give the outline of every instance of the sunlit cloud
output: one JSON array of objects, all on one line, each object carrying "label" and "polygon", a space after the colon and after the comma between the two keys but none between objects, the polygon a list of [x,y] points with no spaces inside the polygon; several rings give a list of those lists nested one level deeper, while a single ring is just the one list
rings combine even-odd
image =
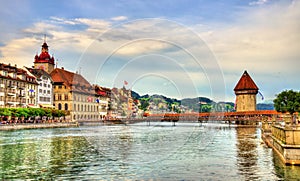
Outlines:
[{"label": "sunlit cloud", "polygon": [[129,19],[125,16],[119,16],[111,18],[111,20],[116,21],[123,21]]},{"label": "sunlit cloud", "polygon": [[268,2],[268,0],[256,0],[258,1],[253,1],[248,4],[250,5],[260,5],[264,4]]},{"label": "sunlit cloud", "polygon": [[[246,68],[253,76],[259,87],[271,98],[282,87],[300,87],[297,77],[300,55],[299,47],[300,37],[299,33],[300,5],[299,1],[274,3],[264,0],[250,2],[251,5],[259,5],[266,4],[266,7],[247,6],[243,11],[236,13],[236,18],[229,24],[202,22],[186,26],[177,22],[161,19],[142,19],[131,21],[125,16],[112,16],[112,18],[69,18],[54,16],[44,20],[36,22],[29,26],[22,29],[23,37],[13,39],[0,46],[1,62],[10,62],[19,66],[32,64],[35,53],[39,52],[43,41],[43,35],[46,34],[51,54],[60,59],[60,65],[73,65],[69,69],[77,69],[82,66],[82,73],[88,80],[98,81],[105,80],[105,86],[110,86],[109,77],[100,77],[95,80],[95,72],[109,60],[109,70],[121,68],[125,63],[142,56],[147,56],[142,60],[147,64],[131,64],[123,78],[130,80],[130,76],[134,76],[133,71],[140,74],[159,71],[169,73],[168,75],[176,77],[177,84],[184,85],[189,77],[202,95],[211,95],[209,84],[214,84],[216,78],[212,76],[218,71],[222,72],[226,87],[226,99],[232,100],[234,96],[232,89]],[[167,67],[151,62],[151,55],[161,55],[172,60]],[[179,67],[187,73],[187,77],[176,76]],[[270,81],[276,81],[276,76],[282,79],[285,85],[276,82],[276,86]],[[154,80],[148,84],[157,85]],[[107,71],[108,75],[114,71]],[[266,84],[273,84],[269,88]],[[283,75],[288,78],[283,80]],[[120,23],[125,20],[129,22]],[[124,80],[119,80],[120,84]]]}]

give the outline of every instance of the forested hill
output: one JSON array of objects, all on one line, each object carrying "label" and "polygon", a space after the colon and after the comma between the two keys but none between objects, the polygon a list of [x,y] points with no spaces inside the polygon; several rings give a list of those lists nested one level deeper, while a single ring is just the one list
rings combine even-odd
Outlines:
[{"label": "forested hill", "polygon": [[[186,98],[185,98],[181,100],[165,97],[167,96],[160,95],[154,94],[156,95],[139,95],[137,92],[133,91],[131,92],[133,99],[138,100],[139,100],[140,104],[139,108],[145,111],[153,110],[168,111],[181,112],[190,111],[199,112],[222,111],[234,111],[234,103],[232,102],[216,102],[206,97]],[[274,110],[274,105],[272,104],[263,104],[261,103],[257,105],[257,109],[260,110]]]}]

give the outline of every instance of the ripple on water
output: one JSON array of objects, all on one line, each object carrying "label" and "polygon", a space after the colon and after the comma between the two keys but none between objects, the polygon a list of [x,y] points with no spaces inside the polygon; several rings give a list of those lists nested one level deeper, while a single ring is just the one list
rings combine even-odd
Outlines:
[{"label": "ripple on water", "polygon": [[261,144],[260,131],[256,128],[246,128],[230,127],[226,125],[212,124],[205,124],[201,127],[197,124],[190,123],[186,124],[177,123],[174,128],[170,123],[153,123],[151,127],[141,123],[136,125],[122,126],[87,126],[76,128],[42,129],[1,132],[0,145],[0,173],[3,179],[39,179],[46,180],[50,178],[57,180],[74,179],[133,180],[147,180],[151,179],[164,180],[242,180],[267,180],[292,179],[299,178],[300,168],[283,165],[270,149]]}]

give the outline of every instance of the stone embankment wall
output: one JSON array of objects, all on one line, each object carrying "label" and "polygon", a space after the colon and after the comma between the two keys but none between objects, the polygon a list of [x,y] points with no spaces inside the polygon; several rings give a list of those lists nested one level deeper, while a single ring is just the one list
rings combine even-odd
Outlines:
[{"label": "stone embankment wall", "polygon": [[300,126],[294,126],[290,127],[286,126],[279,126],[275,125],[273,126],[272,127],[272,136],[273,144],[272,146],[276,153],[277,152],[283,161],[287,164],[300,164]]},{"label": "stone embankment wall", "polygon": [[52,128],[69,127],[77,127],[78,125],[78,123],[76,122],[62,122],[58,123],[46,123],[28,124],[10,124],[0,125],[0,130],[9,130],[26,129],[33,129],[48,128]]}]

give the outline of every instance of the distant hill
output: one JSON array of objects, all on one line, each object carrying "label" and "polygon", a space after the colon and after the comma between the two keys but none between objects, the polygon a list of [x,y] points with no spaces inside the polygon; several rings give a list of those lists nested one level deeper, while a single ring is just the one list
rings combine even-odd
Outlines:
[{"label": "distant hill", "polygon": [[200,112],[221,111],[233,111],[234,107],[234,103],[230,102],[219,102],[217,103],[210,99],[205,97],[187,98],[180,100],[173,98],[169,98],[165,96],[156,94],[154,95],[141,95],[134,91],[132,91],[132,95],[133,99],[139,100],[141,104],[139,108],[145,111],[158,111],[163,111],[170,112],[168,111],[181,112],[187,112],[185,111],[192,112]]},{"label": "distant hill", "polygon": [[[186,98],[185,98],[181,100],[165,97],[167,96],[160,95],[154,94],[156,95],[140,95],[136,92],[132,90],[132,95],[133,99],[139,100],[141,103],[140,109],[147,110],[154,110],[156,109],[162,111],[169,111],[182,112],[189,111],[198,112],[225,111],[223,112],[230,111],[230,112],[234,111],[234,103],[232,102],[216,102],[206,97]],[[261,103],[257,104],[257,110],[274,110],[274,104],[270,103]]]},{"label": "distant hill", "polygon": [[274,105],[275,104],[269,103],[260,103],[258,104],[257,105],[257,110],[275,110]]}]

